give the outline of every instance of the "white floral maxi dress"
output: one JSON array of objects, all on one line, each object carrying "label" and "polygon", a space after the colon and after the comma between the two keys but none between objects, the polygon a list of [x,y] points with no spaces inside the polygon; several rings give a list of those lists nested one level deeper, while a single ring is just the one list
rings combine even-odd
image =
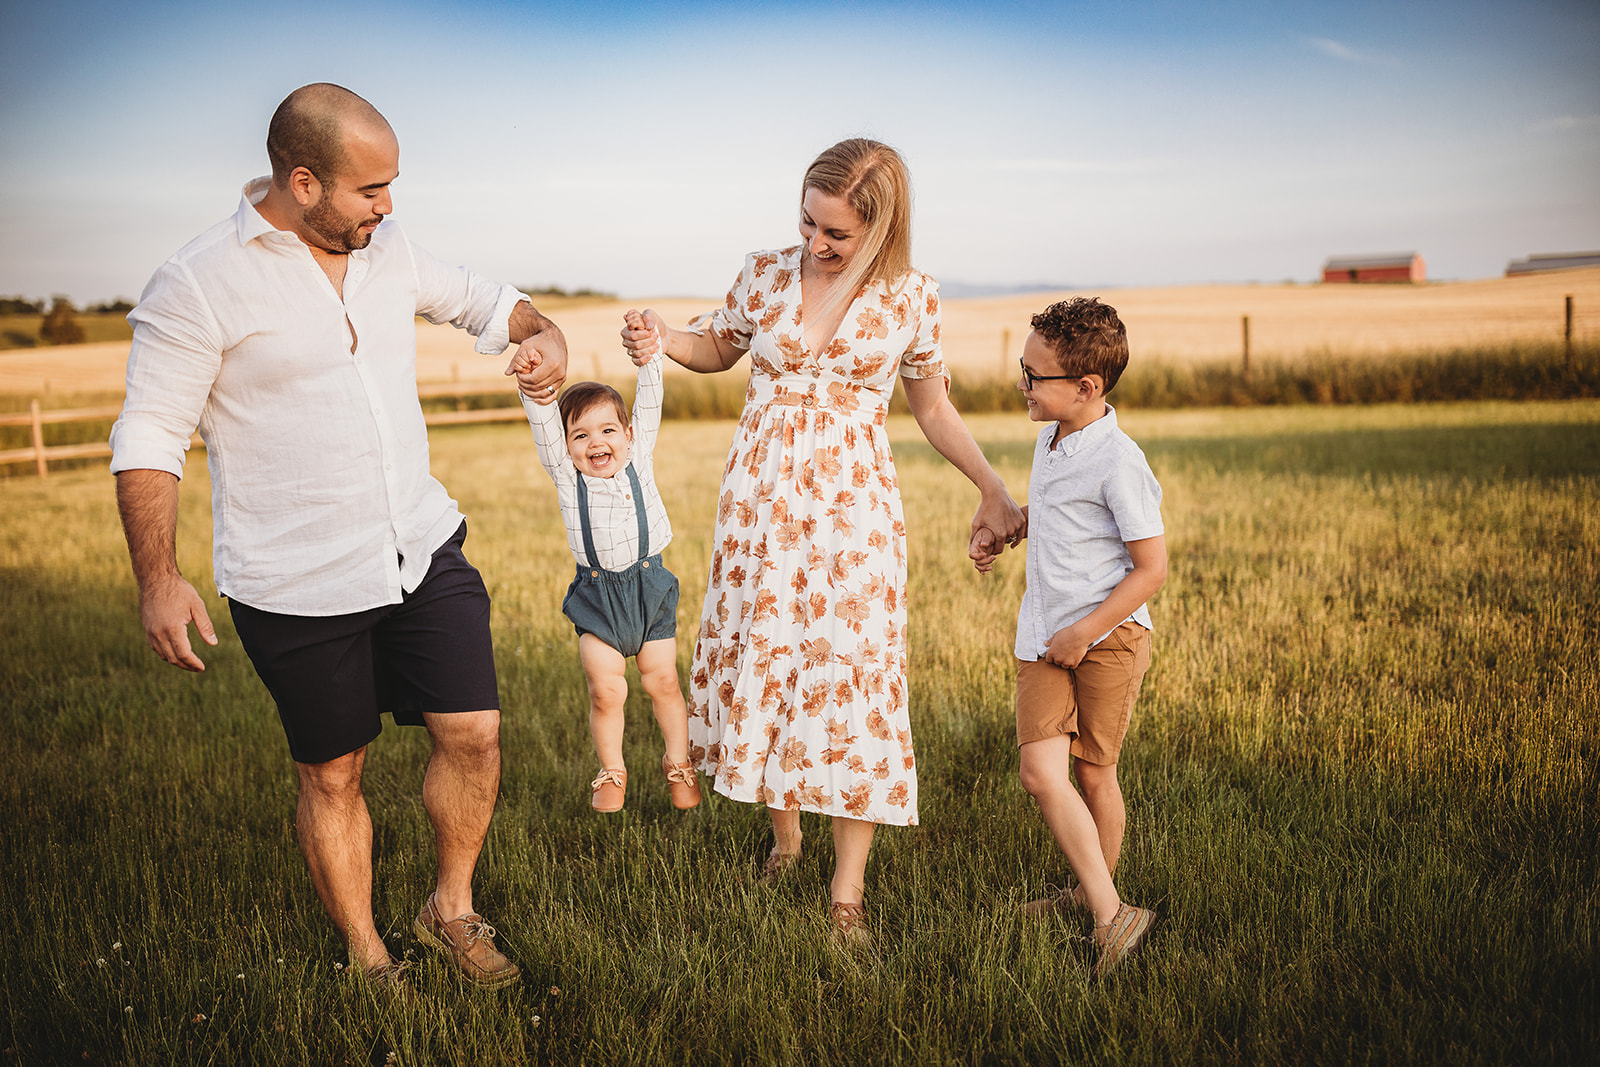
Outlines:
[{"label": "white floral maxi dress", "polygon": [[690,678],[690,756],[731,799],[902,826],[917,823],[917,786],[906,687],[905,533],[896,473],[884,424],[896,377],[943,377],[936,282],[914,270],[894,289],[876,282],[856,296],[834,338],[819,354],[807,351],[800,322],[800,249],[752,254],[725,302],[707,325],[717,336],[751,353],[751,376],[743,413],[723,473],[710,575]]}]

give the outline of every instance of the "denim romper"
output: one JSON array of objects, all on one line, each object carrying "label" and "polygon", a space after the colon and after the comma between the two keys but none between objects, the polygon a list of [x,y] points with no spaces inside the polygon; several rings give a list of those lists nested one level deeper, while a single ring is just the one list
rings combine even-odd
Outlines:
[{"label": "denim romper", "polygon": [[[631,462],[625,469],[631,486],[638,526],[640,559],[622,571],[611,571],[578,563],[576,573],[563,601],[562,610],[579,635],[592,634],[626,657],[636,656],[644,642],[675,637],[679,581],[662,563],[660,554],[650,555],[649,528],[640,481]],[[585,477],[581,473],[576,476],[577,500],[585,555],[592,561],[599,560],[592,532]]]}]

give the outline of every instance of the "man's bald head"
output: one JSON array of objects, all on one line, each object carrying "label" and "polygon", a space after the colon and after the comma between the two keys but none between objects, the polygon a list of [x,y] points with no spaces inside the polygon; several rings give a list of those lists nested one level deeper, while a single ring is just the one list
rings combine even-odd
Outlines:
[{"label": "man's bald head", "polygon": [[314,83],[295,90],[277,108],[269,124],[267,147],[275,186],[286,187],[291,173],[298,167],[305,167],[322,182],[331,186],[343,174],[347,163],[346,134],[354,131],[381,130],[393,137],[388,123],[372,105],[356,94],[340,86],[329,83]]}]

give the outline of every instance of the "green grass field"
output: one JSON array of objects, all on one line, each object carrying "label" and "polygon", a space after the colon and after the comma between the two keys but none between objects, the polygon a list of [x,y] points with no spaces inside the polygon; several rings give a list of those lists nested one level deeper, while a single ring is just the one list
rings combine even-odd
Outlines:
[{"label": "green grass field", "polygon": [[[339,969],[343,949],[318,907],[293,837],[294,778],[274,712],[210,591],[208,483],[198,456],[183,491],[179,557],[223,634],[198,678],[161,665],[146,647],[104,468],[0,481],[0,678],[9,724],[0,745],[4,813],[0,1063],[626,1063],[1585,1063],[1600,1056],[1600,401],[1549,402],[1124,412],[1163,484],[1172,576],[1154,604],[1156,655],[1121,763],[1130,823],[1118,887],[1162,916],[1136,964],[1095,985],[1081,929],[1019,922],[1014,907],[1067,874],[1016,778],[1009,645],[1022,576],[1019,556],[980,579],[963,557],[974,494],[920,439],[908,419],[893,422],[911,544],[911,701],[921,778],[921,827],[880,832],[866,888],[881,959],[867,966],[836,960],[823,944],[827,826],[810,819],[802,876],[769,893],[747,885],[767,838],[761,813],[714,796],[694,813],[674,813],[653,774],[635,774],[625,815],[591,815],[583,678],[558,602],[572,570],[553,496],[524,428],[436,430],[433,468],[469,514],[468,552],[491,586],[504,713],[502,797],[476,882],[478,902],[526,973],[518,987],[493,995],[463,989],[434,957],[422,956],[411,1010],[378,1001]],[[377,913],[396,953],[420,952],[408,927],[431,885],[430,839],[419,796],[426,736],[391,728],[370,749],[367,791],[376,827]],[[658,462],[678,538],[666,553],[684,588],[679,651],[686,664],[706,574],[716,481],[732,424],[676,421],[664,427]],[[1018,415],[982,415],[969,424],[1015,493],[1024,491],[1034,428]],[[647,707],[630,704],[629,763],[643,773],[660,751]]]}]

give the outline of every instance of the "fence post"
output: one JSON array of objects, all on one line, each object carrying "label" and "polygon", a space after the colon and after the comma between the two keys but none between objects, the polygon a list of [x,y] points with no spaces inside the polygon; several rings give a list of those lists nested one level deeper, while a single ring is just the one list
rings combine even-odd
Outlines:
[{"label": "fence post", "polygon": [[1250,339],[1249,316],[1245,314],[1242,318],[1242,378],[1247,383],[1250,378]]},{"label": "fence post", "polygon": [[47,464],[43,442],[40,405],[38,398],[32,398],[30,402],[31,432],[32,444],[34,451],[37,476],[41,478],[47,477]]},{"label": "fence post", "polygon": [[1575,374],[1576,369],[1575,362],[1573,340],[1573,321],[1574,313],[1573,296],[1569,293],[1565,298],[1565,333],[1564,331],[1566,361],[1569,374]]},{"label": "fence post", "polygon": [[999,355],[999,375],[1003,382],[1009,374],[1009,352],[1010,330],[1008,326],[1001,329]]}]

